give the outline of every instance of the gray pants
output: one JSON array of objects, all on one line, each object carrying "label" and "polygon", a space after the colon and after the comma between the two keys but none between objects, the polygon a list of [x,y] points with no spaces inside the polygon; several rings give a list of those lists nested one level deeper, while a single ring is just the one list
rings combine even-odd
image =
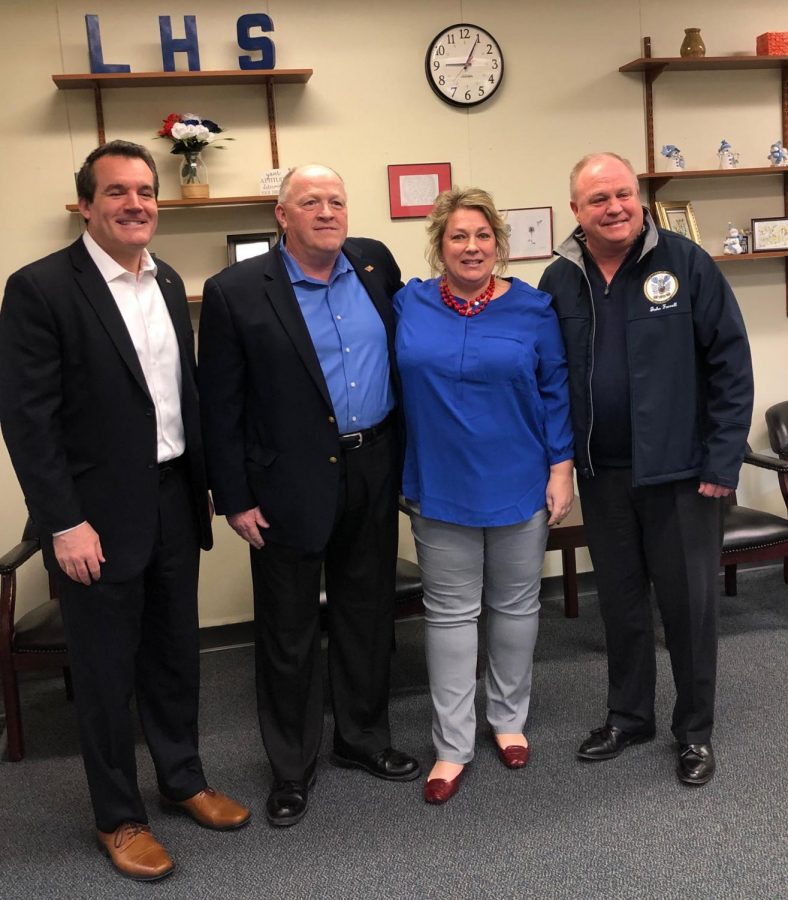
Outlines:
[{"label": "gray pants", "polygon": [[412,514],[411,521],[423,582],[426,617],[426,654],[433,709],[433,741],[438,759],[459,764],[469,763],[474,754],[476,720],[474,702],[478,643],[477,626],[483,598],[487,613],[488,662],[486,676],[488,722],[495,733],[521,733],[524,729],[530,702],[533,651],[538,631],[539,591],[547,536],[547,514],[544,509],[525,522],[510,526],[479,528],[455,525]]}]

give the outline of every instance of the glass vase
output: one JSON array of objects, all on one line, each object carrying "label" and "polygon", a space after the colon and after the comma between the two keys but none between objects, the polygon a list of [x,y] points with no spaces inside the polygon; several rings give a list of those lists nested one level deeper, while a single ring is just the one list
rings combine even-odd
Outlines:
[{"label": "glass vase", "polygon": [[181,156],[181,162],[179,172],[181,191],[182,199],[197,199],[209,197],[209,189],[207,168],[202,158],[200,151],[185,151]]}]

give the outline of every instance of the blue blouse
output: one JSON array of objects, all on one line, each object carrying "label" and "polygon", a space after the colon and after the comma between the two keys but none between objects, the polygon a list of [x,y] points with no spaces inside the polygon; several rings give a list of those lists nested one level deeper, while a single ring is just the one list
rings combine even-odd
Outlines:
[{"label": "blue blouse", "polygon": [[545,493],[550,466],[573,457],[565,351],[550,296],[513,277],[509,291],[491,302],[480,315],[464,318],[441,301],[438,278],[423,282],[413,278],[393,298],[397,324],[395,347],[401,377],[406,428],[406,447],[402,490],[406,498],[417,503],[423,516],[462,525],[481,527],[509,525],[525,521],[545,506]]}]

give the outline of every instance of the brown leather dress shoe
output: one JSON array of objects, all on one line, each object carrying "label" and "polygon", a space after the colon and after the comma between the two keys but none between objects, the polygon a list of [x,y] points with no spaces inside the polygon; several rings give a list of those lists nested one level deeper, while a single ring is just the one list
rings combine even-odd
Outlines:
[{"label": "brown leather dress shoe", "polygon": [[120,873],[128,878],[141,881],[155,881],[168,875],[174,870],[174,861],[166,850],[154,837],[149,826],[138,823],[124,823],[111,833],[97,832],[99,846]]},{"label": "brown leather dress shoe", "polygon": [[250,810],[223,794],[210,787],[206,788],[190,798],[180,801],[175,801],[163,798],[166,805],[190,815],[200,826],[215,830],[232,830],[243,826],[250,820],[251,814]]},{"label": "brown leather dress shoe", "polygon": [[453,779],[449,780],[440,778],[428,779],[425,784],[423,792],[424,800],[428,803],[437,805],[446,803],[450,799],[458,792],[460,781],[465,771],[466,766]]},{"label": "brown leather dress shoe", "polygon": [[525,746],[517,745],[510,745],[506,747],[502,747],[495,741],[498,753],[500,759],[507,768],[514,769],[524,768],[530,759],[530,745]]}]

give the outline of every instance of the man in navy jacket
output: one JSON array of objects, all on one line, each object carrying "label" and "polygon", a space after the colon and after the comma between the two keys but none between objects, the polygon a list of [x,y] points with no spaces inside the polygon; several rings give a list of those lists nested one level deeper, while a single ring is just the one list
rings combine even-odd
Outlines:
[{"label": "man in navy jacket", "polygon": [[586,156],[574,167],[570,179],[571,207],[580,225],[556,251],[559,257],[545,272],[539,287],[553,295],[567,350],[579,491],[606,632],[609,680],[607,720],[580,745],[578,758],[591,761],[613,758],[630,744],[651,740],[655,734],[655,650],[649,591],[652,582],[664,625],[677,694],[671,727],[678,743],[678,777],[688,785],[708,783],[716,768],[711,742],[715,700],[718,584],[724,498],[736,488],[751,418],[753,389],[749,347],[742,317],[731,289],[710,257],[691,240],[658,228],[640,202],[637,178],[629,162],[610,152]]}]

